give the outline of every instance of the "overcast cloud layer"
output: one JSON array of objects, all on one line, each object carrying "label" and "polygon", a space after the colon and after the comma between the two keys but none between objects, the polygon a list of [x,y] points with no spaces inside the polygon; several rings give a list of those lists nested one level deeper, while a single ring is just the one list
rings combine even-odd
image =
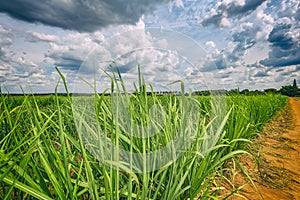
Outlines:
[{"label": "overcast cloud layer", "polygon": [[[197,86],[201,89],[213,88],[217,89],[222,88],[230,89],[239,87],[252,89],[279,88],[283,85],[291,84],[294,78],[300,83],[300,6],[298,0],[217,0],[213,1],[199,0],[148,1],[144,0],[123,1],[69,0],[64,1],[50,0],[39,3],[33,0],[14,0],[10,1],[0,1],[0,86],[12,92],[20,92],[20,85],[28,92],[30,87],[34,92],[52,92],[59,77],[53,66],[58,66],[65,75],[71,88],[78,71],[88,79],[89,70],[80,70],[82,63],[87,64],[88,55],[96,49],[102,56],[102,60],[106,62],[118,57],[119,70],[130,81],[135,81],[138,73],[136,65],[141,64],[142,72],[148,82],[166,84],[179,79],[184,79]],[[169,34],[167,38],[160,38],[148,29],[152,26],[164,30],[172,30],[186,38],[190,37],[194,45],[199,45],[205,52],[195,51],[195,46],[189,45],[176,34]],[[174,44],[183,48],[174,51]],[[111,40],[116,43],[107,45]],[[188,61],[185,55],[190,55]],[[117,42],[112,38],[119,38]],[[148,47],[143,50],[139,47]]]},{"label": "overcast cloud layer", "polygon": [[159,3],[167,2],[167,0],[132,0],[128,1],[116,0],[68,0],[64,1],[58,0],[47,0],[42,2],[33,0],[12,0],[8,1],[0,1],[0,12],[3,12],[15,18],[29,22],[39,22],[48,25],[58,27],[65,29],[70,29],[80,31],[94,31],[109,25],[126,24],[134,24],[139,21],[140,17],[144,14],[151,13]]}]

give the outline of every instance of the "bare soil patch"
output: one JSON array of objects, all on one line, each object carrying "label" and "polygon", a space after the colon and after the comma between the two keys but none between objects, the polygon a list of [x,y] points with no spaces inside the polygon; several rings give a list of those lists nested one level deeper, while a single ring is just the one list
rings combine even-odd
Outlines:
[{"label": "bare soil patch", "polygon": [[238,188],[241,187],[238,193],[227,199],[243,199],[256,200],[260,199],[271,200],[294,200],[292,199],[300,200],[300,98],[289,98],[289,104],[274,120],[267,124],[257,139],[249,147],[255,156],[255,159],[245,156],[241,157],[240,159],[256,186],[259,192],[244,178],[240,172],[233,175],[229,178],[231,183],[230,188],[226,187],[228,189]]}]

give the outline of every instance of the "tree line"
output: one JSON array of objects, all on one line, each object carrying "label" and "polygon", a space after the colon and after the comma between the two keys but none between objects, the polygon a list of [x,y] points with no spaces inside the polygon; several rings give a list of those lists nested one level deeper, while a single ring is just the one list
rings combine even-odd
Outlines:
[{"label": "tree line", "polygon": [[214,92],[210,91],[198,91],[194,92],[195,95],[208,96],[212,94],[210,93],[217,93],[229,95],[261,95],[273,93],[274,94],[280,94],[292,97],[300,97],[300,90],[298,86],[297,87],[296,79],[294,79],[293,84],[294,85],[290,85],[282,86],[280,89],[270,88],[263,90],[251,90],[247,89],[241,90],[239,88],[235,89],[227,90],[218,90]]}]

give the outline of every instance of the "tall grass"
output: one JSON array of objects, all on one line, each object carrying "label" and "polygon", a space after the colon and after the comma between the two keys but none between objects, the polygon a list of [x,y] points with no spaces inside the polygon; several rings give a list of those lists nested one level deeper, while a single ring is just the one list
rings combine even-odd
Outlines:
[{"label": "tall grass", "polygon": [[[89,98],[75,97],[61,97],[57,95],[43,98],[35,96],[12,97],[1,93],[0,114],[0,199],[30,199],[34,197],[38,199],[189,199],[200,198],[205,199],[217,197],[219,190],[215,183],[215,177],[221,175],[223,166],[226,161],[234,158],[238,155],[248,153],[244,149],[246,143],[253,138],[270,117],[285,105],[286,98],[279,96],[264,96],[250,97],[234,96],[227,99],[227,108],[221,118],[212,114],[213,105],[209,97],[200,98],[196,101],[192,96],[181,98],[190,98],[200,110],[194,119],[184,121],[183,104],[176,96],[158,96],[153,93],[148,97],[145,83],[141,80],[140,85],[136,87],[135,94],[124,93],[130,97],[122,100],[129,100],[129,113],[133,121],[128,122],[143,125],[151,123],[150,115],[155,117],[161,117],[164,127],[157,120],[152,123],[160,133],[150,137],[137,137],[127,132],[126,128],[118,126],[115,115],[121,112],[118,108],[112,109],[111,97],[95,94]],[[194,137],[186,148],[178,149],[171,151],[165,155],[174,156],[171,162],[166,163],[158,168],[155,159],[150,161],[143,157],[145,153],[161,149],[172,141],[182,136],[180,130]],[[92,109],[81,104],[82,107],[73,108],[76,98],[81,101],[94,102]],[[149,108],[156,104],[165,110],[165,115],[155,115]],[[131,157],[124,159],[118,150],[130,151],[130,156],[137,155],[142,157],[137,161]],[[116,81],[122,79],[117,74],[111,77],[112,83],[111,91],[116,91]],[[190,103],[186,109],[191,112],[195,107]],[[212,135],[217,136],[215,140],[208,140]],[[141,126],[129,126],[133,129]],[[141,135],[147,131],[140,130]]]}]

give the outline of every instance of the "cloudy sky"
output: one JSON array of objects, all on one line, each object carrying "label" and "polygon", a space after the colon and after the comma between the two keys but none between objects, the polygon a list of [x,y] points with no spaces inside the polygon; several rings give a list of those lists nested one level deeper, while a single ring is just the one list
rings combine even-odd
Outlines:
[{"label": "cloudy sky", "polygon": [[[32,0],[11,0],[9,1],[0,1],[0,84],[3,91],[7,90],[12,93],[21,92],[21,87],[27,92],[31,90],[35,92],[53,92],[57,83],[59,76],[55,69],[56,65],[65,76],[69,87],[74,91],[86,91],[89,86],[83,80],[92,83],[97,80],[97,90],[103,90],[109,87],[109,80],[103,71],[110,73],[109,64],[117,66],[127,85],[137,81],[138,64],[146,82],[153,85],[159,90],[170,87],[169,83],[179,80],[183,80],[187,86],[196,89],[244,88],[254,89],[279,88],[283,85],[291,84],[294,78],[300,83],[300,5],[298,0],[175,0],[171,1],[167,0],[130,0],[126,1],[116,0],[47,0],[42,3]],[[64,91],[60,84],[60,92]]]}]

